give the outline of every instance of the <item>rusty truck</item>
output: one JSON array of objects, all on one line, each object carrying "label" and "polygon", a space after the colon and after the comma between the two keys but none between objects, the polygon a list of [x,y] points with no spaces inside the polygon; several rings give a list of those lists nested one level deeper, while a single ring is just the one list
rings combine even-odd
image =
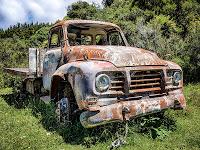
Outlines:
[{"label": "rusty truck", "polygon": [[69,20],[57,22],[50,30],[48,37],[48,47],[44,49],[34,48],[29,49],[29,68],[6,68],[7,72],[24,76],[23,86],[26,91],[34,95],[49,95],[51,101],[55,103],[55,110],[58,120],[63,123],[68,122],[79,112],[80,120],[81,124],[86,128],[90,128],[112,122],[120,122],[125,121],[149,114],[161,112],[169,108],[176,109],[182,109],[186,107],[186,103],[183,93],[183,73],[181,67],[175,63],[161,59],[153,52],[139,48],[129,46],[129,45],[120,27],[112,23],[88,20]]}]

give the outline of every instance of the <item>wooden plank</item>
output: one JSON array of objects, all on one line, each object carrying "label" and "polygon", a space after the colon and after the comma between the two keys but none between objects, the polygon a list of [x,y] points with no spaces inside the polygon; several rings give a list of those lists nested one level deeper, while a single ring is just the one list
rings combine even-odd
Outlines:
[{"label": "wooden plank", "polygon": [[4,68],[4,70],[8,73],[15,75],[26,76],[30,75],[29,70],[29,68]]}]

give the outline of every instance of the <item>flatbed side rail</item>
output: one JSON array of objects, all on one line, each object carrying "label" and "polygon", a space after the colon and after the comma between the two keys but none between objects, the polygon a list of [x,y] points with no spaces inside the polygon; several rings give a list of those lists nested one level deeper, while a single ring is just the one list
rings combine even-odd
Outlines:
[{"label": "flatbed side rail", "polygon": [[29,48],[29,67],[27,68],[4,68],[5,72],[9,73],[13,75],[19,75],[23,77],[32,77],[34,78],[41,77],[43,72],[43,61],[46,50],[45,49]]},{"label": "flatbed side rail", "polygon": [[29,68],[4,68],[4,71],[13,75],[19,75],[25,77],[26,77],[30,75]]}]

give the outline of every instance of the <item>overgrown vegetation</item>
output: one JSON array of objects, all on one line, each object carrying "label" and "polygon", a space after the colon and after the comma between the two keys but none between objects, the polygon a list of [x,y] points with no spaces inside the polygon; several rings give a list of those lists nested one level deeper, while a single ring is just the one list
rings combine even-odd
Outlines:
[{"label": "overgrown vegetation", "polygon": [[[18,92],[16,87],[21,85],[20,79],[4,73],[3,67],[27,67],[28,47],[46,47],[48,31],[51,25],[47,24],[18,24],[5,30],[0,29],[0,95],[5,95],[0,97],[0,149],[6,150],[7,149],[83,149],[87,148],[96,149],[107,149],[111,142],[117,138],[117,133],[125,132],[123,124],[116,124],[108,125],[94,129],[84,129],[78,121],[74,126],[63,127],[57,124],[54,115],[54,109],[53,104],[45,104],[44,102],[32,97],[25,99],[19,100],[17,95],[10,94]],[[103,0],[103,9],[93,4],[91,5],[86,2],[78,2],[71,5],[68,9],[67,15],[63,19],[75,19],[73,18],[100,20],[112,22],[120,26],[123,30],[128,40],[130,45],[147,49],[155,52],[162,58],[176,62],[183,68],[185,78],[185,82],[190,83],[194,82],[196,83],[200,81],[200,18],[200,8],[199,1],[195,0],[153,0],[149,1],[141,0]],[[186,110],[177,111],[175,112],[171,110],[166,112],[164,116],[156,115],[137,119],[133,122],[129,122],[129,133],[127,139],[127,144],[122,149],[200,149],[200,116],[199,118],[200,110],[200,84],[190,84],[185,87],[185,94],[188,106]],[[8,88],[13,86],[14,89]]]},{"label": "overgrown vegetation", "polygon": [[[81,1],[74,3],[68,7],[67,15],[63,19],[88,19],[108,21],[118,24],[123,30],[128,40],[130,45],[143,48],[154,51],[161,57],[168,60],[171,60],[179,64],[183,68],[185,82],[196,82],[200,81],[200,36],[200,6],[198,1],[194,0],[153,0],[149,1],[141,0],[105,0],[101,3],[105,6],[102,8],[94,4],[90,4]],[[13,84],[10,81],[14,82],[13,78],[3,73],[3,67],[23,67],[27,66],[28,47],[45,47],[47,44],[47,36],[50,25],[42,23],[40,24],[18,24],[5,30],[0,29],[0,87],[7,87]]]},{"label": "overgrown vegetation", "polygon": [[[10,92],[10,89],[5,90],[0,99],[0,128],[0,149],[53,149],[84,149],[88,148],[93,149],[108,149],[112,141],[116,139],[118,134],[122,134],[124,131],[124,125],[115,123],[92,129],[84,129],[78,121],[74,125],[64,126],[57,125],[54,115],[54,109],[53,104],[47,104],[37,99],[30,97],[23,99],[23,104],[19,106],[19,100],[12,95],[5,95],[6,92]],[[200,134],[199,136],[200,128],[200,117],[199,115],[200,111],[199,107],[200,95],[200,84],[197,85],[189,85],[185,87],[185,94],[188,105],[186,110],[175,111],[171,110],[167,111],[164,116],[160,114],[143,117],[128,123],[129,129],[128,135],[126,141],[127,143],[121,148],[126,149],[176,149],[200,149]]]},{"label": "overgrown vegetation", "polygon": [[24,23],[26,24],[17,24],[16,26],[12,26],[6,30],[0,30],[0,88],[7,87],[15,86],[20,80],[19,78],[16,78],[5,73],[3,69],[5,67],[28,67],[28,48],[31,47],[37,47],[44,46],[47,40],[48,31],[51,25],[47,24],[37,24],[39,23],[33,24],[28,24]]}]

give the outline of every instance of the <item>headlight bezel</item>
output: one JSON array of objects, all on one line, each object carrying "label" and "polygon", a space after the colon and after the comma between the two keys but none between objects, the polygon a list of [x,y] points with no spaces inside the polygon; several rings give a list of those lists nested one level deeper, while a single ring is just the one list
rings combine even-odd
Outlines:
[{"label": "headlight bezel", "polygon": [[182,81],[183,77],[182,72],[183,71],[175,69],[173,70],[167,70],[167,76],[170,77],[171,77],[173,86],[179,86],[181,81]]},{"label": "headlight bezel", "polygon": [[[111,81],[110,77],[106,74],[104,73],[100,73],[102,74],[98,74],[95,79],[95,86],[97,91],[101,93],[106,92],[108,91],[111,85]],[[105,82],[107,82],[107,85],[103,86],[105,87],[102,86],[103,84],[101,86],[99,82],[102,82],[99,80],[104,80],[105,81],[104,79],[108,80]]]}]

